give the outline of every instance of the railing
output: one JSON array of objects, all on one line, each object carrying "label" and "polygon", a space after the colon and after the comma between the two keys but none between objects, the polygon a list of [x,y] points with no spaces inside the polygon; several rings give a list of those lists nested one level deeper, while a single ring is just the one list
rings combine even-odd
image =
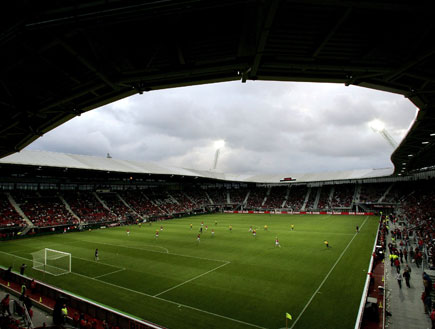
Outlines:
[{"label": "railing", "polygon": [[364,311],[368,295],[368,293],[370,282],[370,277],[369,273],[370,273],[373,267],[374,260],[373,253],[375,252],[379,234],[380,233],[379,226],[377,230],[377,234],[375,239],[371,256],[367,274],[366,281],[364,286],[363,293],[361,300],[357,317],[354,329],[360,329],[364,313]]},{"label": "railing", "polygon": [[[58,288],[51,286],[40,281],[35,281],[37,286],[38,294],[43,300],[49,299],[55,301],[62,299],[69,308],[86,314],[101,321],[105,320],[109,322],[113,325],[117,325],[122,328],[147,329],[164,329],[164,327],[158,325],[132,316],[113,309],[82,297],[64,291]],[[24,284],[29,287],[31,279],[18,273],[10,272],[7,283],[4,282],[5,287],[15,294],[19,296],[19,287]],[[44,304],[39,304],[40,307],[53,312],[53,309]],[[4,277],[5,268],[0,266],[1,277]],[[18,289],[13,290],[11,286],[16,285]],[[38,300],[34,300],[34,304],[38,304]],[[32,327],[27,328],[33,328],[33,324]]]}]

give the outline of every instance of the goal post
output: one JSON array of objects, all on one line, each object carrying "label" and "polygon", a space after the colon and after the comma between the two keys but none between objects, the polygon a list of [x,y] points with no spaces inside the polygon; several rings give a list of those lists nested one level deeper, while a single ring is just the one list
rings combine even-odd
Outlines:
[{"label": "goal post", "polygon": [[32,253],[33,263],[33,269],[45,272],[56,276],[65,274],[71,272],[71,254],[69,253],[47,248],[43,249]]}]

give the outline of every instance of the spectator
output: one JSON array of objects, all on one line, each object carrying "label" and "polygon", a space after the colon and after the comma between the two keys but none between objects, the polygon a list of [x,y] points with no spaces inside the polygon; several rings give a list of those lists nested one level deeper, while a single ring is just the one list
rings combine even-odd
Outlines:
[{"label": "spectator", "polygon": [[1,304],[1,308],[2,314],[8,313],[9,317],[11,315],[10,308],[9,309],[10,300],[10,296],[9,294],[5,294],[7,295],[2,299]]},{"label": "spectator", "polygon": [[430,316],[431,321],[432,325],[432,329],[435,329],[435,308],[433,308],[431,313]]},{"label": "spectator", "polygon": [[5,281],[9,281],[11,277],[11,274],[12,266],[8,266],[10,267],[5,271],[4,276]]},{"label": "spectator", "polygon": [[23,263],[20,268],[20,274],[23,275],[24,275],[25,267],[26,269],[27,265]]},{"label": "spectator", "polygon": [[32,294],[33,292],[33,295],[36,291],[36,283],[34,279],[33,278],[30,284],[30,290]]},{"label": "spectator", "polygon": [[31,310],[32,306],[32,302],[30,298],[28,297],[30,296],[25,296],[24,299],[24,305],[25,305],[28,312],[33,314],[33,312]]},{"label": "spectator", "polygon": [[66,304],[63,304],[61,311],[62,313],[62,323],[66,324],[65,323],[67,322],[67,318],[68,312]]},{"label": "spectator", "polygon": [[73,323],[74,327],[78,328],[80,324],[80,317],[78,313],[79,312],[75,312],[73,316]]},{"label": "spectator", "polygon": [[410,272],[405,269],[403,273],[403,277],[405,278],[406,285],[409,289],[410,287]]},{"label": "spectator", "polygon": [[400,290],[402,287],[402,277],[400,273],[396,273],[396,279],[398,283]]}]

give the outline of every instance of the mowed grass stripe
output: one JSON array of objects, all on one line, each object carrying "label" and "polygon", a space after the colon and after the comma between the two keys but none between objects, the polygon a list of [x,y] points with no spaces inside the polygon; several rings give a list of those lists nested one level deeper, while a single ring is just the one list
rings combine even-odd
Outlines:
[{"label": "mowed grass stripe", "polygon": [[[187,305],[182,304],[166,299],[157,296],[161,294],[153,296],[124,287],[119,286],[105,281],[102,281],[97,278],[86,277],[89,279],[98,281],[104,283],[104,284],[113,286],[120,289],[126,290],[134,294],[139,294],[147,297],[156,299],[172,304],[176,305],[178,308],[182,307],[203,313],[207,314],[224,319],[239,323],[240,324],[246,325],[250,327],[254,327],[262,329],[267,329],[260,326],[239,320],[227,317],[227,316],[222,315],[210,312],[200,309]],[[72,273],[76,275],[82,276],[83,275],[76,273]],[[228,264],[223,264],[219,266],[221,267],[226,265]]]},{"label": "mowed grass stripe", "polygon": [[[51,242],[49,247],[54,249],[69,252],[73,255],[88,255],[88,259],[75,256],[72,257],[72,262],[73,272],[84,275],[88,277],[104,277],[104,281],[110,282],[119,286],[130,287],[135,286],[138,291],[153,295],[162,292],[191,280],[194,277],[199,277],[222,265],[222,261],[195,257],[184,255],[170,254],[158,251],[118,245],[113,245],[104,243],[81,240],[79,246],[75,245],[77,241],[72,240],[68,241],[68,236],[61,235],[63,243],[57,242]],[[105,245],[105,249],[100,249],[100,261],[94,261],[93,255],[94,247],[101,247],[100,244]],[[123,275],[112,275],[120,272],[100,266],[100,264],[115,267],[124,271]],[[108,258],[109,261],[117,261],[124,266],[112,265],[102,261]],[[139,259],[141,259],[141,266],[137,267],[132,264]],[[141,285],[140,282],[152,282],[152,285],[148,284]],[[152,257],[146,257],[146,253],[151,253]],[[31,253],[27,259],[31,260]],[[157,253],[160,255],[153,255]]]},{"label": "mowed grass stripe", "polygon": [[[348,249],[356,237],[358,233],[355,233],[352,238],[347,245],[329,271],[318,287],[314,292],[311,297],[298,316],[294,321],[292,324],[291,329],[293,329],[296,325],[299,320],[313,300],[328,278],[342,258],[345,253]],[[364,221],[361,225],[360,230],[362,230],[364,226],[367,221],[368,217],[366,217]]]},{"label": "mowed grass stripe", "polygon": [[[73,288],[75,293],[170,328],[246,328],[250,326],[205,313],[209,312],[266,328],[279,328],[285,326],[285,311],[297,316],[322,281],[354,235],[356,225],[360,226],[364,218],[359,216],[285,215],[241,215],[213,214],[166,221],[152,225],[130,226],[130,237],[126,233],[127,227],[114,228],[10,241],[0,244],[0,251],[49,247],[66,251],[70,250],[74,256],[92,260],[79,271],[89,277],[109,273],[96,281],[73,275],[56,278],[46,277],[49,283],[65,289]],[[370,217],[361,232],[354,240],[307,309],[295,328],[324,328],[345,329],[353,326],[366,274],[362,270],[367,268],[376,231],[377,220]],[[100,251],[101,261],[127,270],[111,274],[116,268],[110,267],[103,273],[92,268],[93,252],[97,246]],[[195,241],[202,220],[209,230],[202,234],[200,245]],[[166,290],[165,294],[157,296],[172,303],[130,292],[135,291],[149,295],[159,294]],[[0,262],[7,267],[11,260],[0,253]],[[155,231],[161,225],[165,226],[157,241],[154,237]],[[257,228],[257,238],[253,237],[249,230],[250,225]],[[282,248],[274,248],[275,236],[279,237]],[[334,319],[328,315],[331,305],[335,305]],[[326,238],[333,248],[327,251],[323,243]],[[33,274],[30,268],[27,274],[41,277],[41,273]],[[212,227],[216,231],[213,238],[210,232]],[[213,270],[228,261],[232,263]],[[295,231],[291,231],[291,224],[295,224]],[[233,231],[229,232],[228,226],[233,225]],[[162,248],[166,248],[170,252],[166,254]],[[150,250],[135,250],[143,247]],[[179,308],[177,303],[187,306]],[[108,245],[96,245],[100,242]],[[268,230],[262,228],[267,224]],[[191,222],[194,229],[189,228]]]},{"label": "mowed grass stripe", "polygon": [[[294,329],[311,328],[324,324],[321,328],[353,328],[354,326],[363,289],[368,270],[376,230],[378,226],[378,220],[375,218],[370,218],[356,236],[349,248],[306,310],[305,315],[301,317]],[[315,317],[311,316],[316,313]]]}]

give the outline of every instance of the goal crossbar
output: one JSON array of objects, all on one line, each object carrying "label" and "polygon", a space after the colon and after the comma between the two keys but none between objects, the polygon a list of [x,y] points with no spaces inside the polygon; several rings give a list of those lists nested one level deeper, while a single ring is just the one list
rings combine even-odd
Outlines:
[{"label": "goal crossbar", "polygon": [[71,254],[66,252],[61,251],[48,248],[43,249],[32,253],[33,263],[32,267],[36,270],[42,271],[56,276],[65,274],[71,272]]}]

